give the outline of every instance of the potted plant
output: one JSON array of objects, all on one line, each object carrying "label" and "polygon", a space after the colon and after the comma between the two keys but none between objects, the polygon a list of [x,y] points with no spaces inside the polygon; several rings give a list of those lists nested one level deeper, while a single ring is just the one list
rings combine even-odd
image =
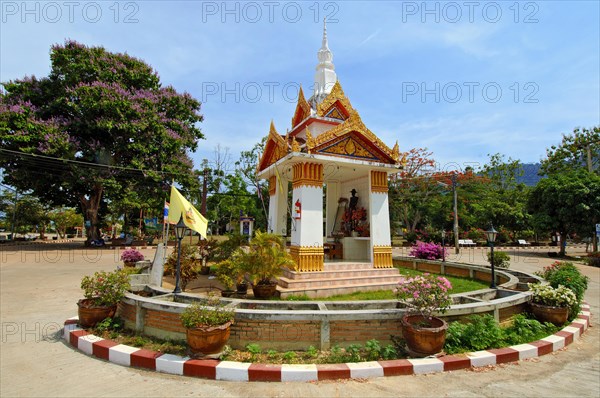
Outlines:
[{"label": "potted plant", "polygon": [[532,293],[530,307],[533,314],[537,319],[543,322],[550,322],[558,326],[562,325],[568,320],[569,312],[569,308],[578,301],[574,291],[560,284],[556,289],[549,285],[536,284],[528,283],[529,288]]},{"label": "potted plant", "polygon": [[[181,249],[180,264],[180,282],[182,291],[186,290],[188,284],[192,281],[198,278],[200,269],[200,263],[197,245],[182,245]],[[176,276],[176,268],[178,253],[175,249],[167,258],[164,267],[164,275],[168,275],[174,277]]]},{"label": "potted plant", "polygon": [[216,275],[217,279],[222,283],[225,289],[220,292],[223,297],[231,297],[235,292],[234,287],[236,283],[236,276],[237,268],[235,262],[230,258],[217,264],[217,268]]},{"label": "potted plant", "polygon": [[235,316],[235,310],[226,306],[217,298],[211,295],[205,305],[197,302],[192,304],[184,310],[181,316],[182,325],[186,328],[187,342],[194,356],[215,358],[219,357],[229,337],[231,324],[233,324]]},{"label": "potted plant", "polygon": [[443,319],[433,316],[434,312],[445,313],[452,303],[449,292],[452,287],[450,283],[446,278],[425,273],[421,276],[415,276],[400,282],[398,287],[395,291],[397,298],[403,302],[410,310],[401,320],[402,332],[410,353],[414,356],[428,356],[440,352],[444,346],[446,333],[448,325]]},{"label": "potted plant", "polygon": [[107,318],[113,317],[116,311],[117,303],[124,297],[125,293],[130,287],[128,273],[123,270],[117,270],[112,272],[99,271],[92,276],[85,276],[82,280],[81,287],[84,291],[84,299],[79,300],[78,307],[79,324],[85,328],[93,327],[99,322]]},{"label": "potted plant", "polygon": [[214,258],[217,253],[218,241],[213,238],[209,239],[201,239],[198,243],[198,247],[197,254],[198,252],[198,257],[201,263],[200,272],[201,275],[207,275],[210,273],[210,269],[209,262]]},{"label": "potted plant", "polygon": [[255,298],[264,299],[273,297],[276,292],[277,283],[275,279],[282,274],[284,267],[293,267],[295,264],[289,253],[285,250],[285,244],[281,236],[270,233],[262,233],[258,231],[252,240],[247,251],[243,249],[239,249],[237,255],[242,266],[249,276]]},{"label": "potted plant", "polygon": [[217,278],[226,286],[227,292],[235,286],[236,289],[234,293],[241,295],[247,295],[248,284],[245,279],[246,271],[248,268],[246,264],[250,257],[248,247],[241,247],[234,251],[228,259],[219,263],[218,265]]},{"label": "potted plant", "polygon": [[144,255],[136,249],[131,248],[123,251],[120,258],[124,263],[125,267],[135,267],[136,262],[145,260],[144,259]]}]

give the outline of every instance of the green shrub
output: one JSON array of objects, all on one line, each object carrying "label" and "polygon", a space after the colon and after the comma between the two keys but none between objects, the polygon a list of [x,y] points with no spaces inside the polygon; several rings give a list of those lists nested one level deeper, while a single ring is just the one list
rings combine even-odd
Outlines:
[{"label": "green shrub", "polygon": [[311,358],[316,358],[319,354],[319,350],[314,347],[315,346],[311,346],[313,345],[309,346],[306,352],[307,355]]},{"label": "green shrub", "polygon": [[246,349],[251,355],[251,361],[255,361],[258,355],[261,354],[262,351],[261,346],[255,343],[251,343],[247,345],[246,344]]},{"label": "green shrub", "polygon": [[[508,269],[510,265],[510,256],[505,252],[499,251],[495,251],[494,254],[494,266],[498,268],[501,268]],[[487,260],[491,265],[491,261],[492,257],[490,251],[487,255]]]},{"label": "green shrub", "polygon": [[468,318],[468,323],[453,322],[449,325],[446,336],[445,349],[448,354],[463,352],[484,350],[490,348],[496,348],[502,346],[503,340],[502,331],[492,316],[487,314],[482,316],[475,315]]},{"label": "green shrub", "polygon": [[543,338],[556,332],[559,328],[549,323],[542,324],[534,319],[530,319],[521,313],[512,318],[512,324],[502,329],[491,315],[474,315],[468,318],[468,323],[454,322],[450,323],[447,332],[445,346],[446,353],[451,354],[464,352],[484,350],[506,346],[528,343]]},{"label": "green shrub", "polygon": [[347,349],[346,347],[346,352],[347,360],[350,362],[360,362],[361,360],[361,345],[359,344],[350,344]]},{"label": "green shrub", "polygon": [[552,287],[556,288],[561,285],[571,289],[577,298],[577,302],[570,306],[569,316],[569,320],[572,320],[576,318],[580,311],[585,292],[587,290],[589,278],[583,275],[573,263],[569,262],[560,262],[556,261],[548,267],[544,267],[543,271],[536,273],[540,276],[547,280]]},{"label": "green shrub", "polygon": [[367,341],[365,345],[365,350],[367,354],[367,360],[372,361],[378,360],[380,358],[381,354],[381,350],[382,348],[378,340],[374,339],[370,339],[372,340]]},{"label": "green shrub", "polygon": [[286,362],[293,362],[296,358],[296,353],[292,351],[287,351],[289,352],[284,353],[283,358]]},{"label": "green shrub", "polygon": [[505,340],[508,345],[515,345],[527,343],[538,340],[554,333],[558,330],[558,327],[550,323],[545,323],[543,324],[534,319],[528,319],[524,314],[519,314],[514,316],[512,325],[504,329]]}]

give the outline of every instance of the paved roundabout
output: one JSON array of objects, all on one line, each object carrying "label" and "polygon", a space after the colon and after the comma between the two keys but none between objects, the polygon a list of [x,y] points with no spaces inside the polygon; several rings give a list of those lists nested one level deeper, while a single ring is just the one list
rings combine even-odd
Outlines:
[{"label": "paved roundabout", "polygon": [[[527,358],[516,362],[491,364],[452,371],[395,377],[383,377],[303,382],[261,382],[245,383],[188,377],[138,368],[121,366],[80,353],[63,340],[63,321],[74,314],[76,301],[82,296],[79,287],[81,277],[99,270],[110,270],[120,263],[117,254],[108,250],[87,250],[74,246],[53,249],[30,246],[26,249],[0,248],[0,313],[2,325],[2,337],[0,355],[0,396],[166,396],[239,397],[256,396],[283,397],[300,396],[305,397],[354,396],[358,397],[403,396],[484,396],[597,397],[600,392],[600,330],[597,316],[588,320],[590,328],[583,335],[573,334],[573,342],[562,348],[560,342],[552,341],[552,352],[545,355]],[[554,261],[525,251],[512,254],[511,269],[533,272]],[[593,314],[597,314],[600,306],[600,269],[578,266],[591,279],[586,299]],[[468,249],[452,261],[484,264],[485,250]],[[569,336],[558,336],[558,341],[569,342]]]}]

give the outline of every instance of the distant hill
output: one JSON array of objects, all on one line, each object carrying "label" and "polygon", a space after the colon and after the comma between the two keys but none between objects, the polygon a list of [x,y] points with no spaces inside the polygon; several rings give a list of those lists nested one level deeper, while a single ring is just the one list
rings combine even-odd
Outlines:
[{"label": "distant hill", "polygon": [[522,177],[517,177],[517,183],[523,183],[527,186],[535,186],[543,177],[538,175],[541,165],[538,163],[529,163],[525,164],[521,164],[524,172]]}]

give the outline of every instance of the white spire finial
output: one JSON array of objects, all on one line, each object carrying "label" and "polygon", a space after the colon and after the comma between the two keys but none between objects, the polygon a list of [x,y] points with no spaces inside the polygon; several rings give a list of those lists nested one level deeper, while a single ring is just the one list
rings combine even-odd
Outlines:
[{"label": "white spire finial", "polygon": [[326,18],[324,18],[323,21],[323,32],[322,45],[322,49],[329,49],[328,46],[327,35]]},{"label": "white spire finial", "polygon": [[314,91],[313,97],[317,102],[321,102],[324,97],[331,92],[331,90],[336,82],[337,78],[334,68],[333,59],[333,55],[328,46],[326,20],[324,17],[323,24],[323,31],[322,46],[318,52],[318,58],[319,62],[316,68]]}]

